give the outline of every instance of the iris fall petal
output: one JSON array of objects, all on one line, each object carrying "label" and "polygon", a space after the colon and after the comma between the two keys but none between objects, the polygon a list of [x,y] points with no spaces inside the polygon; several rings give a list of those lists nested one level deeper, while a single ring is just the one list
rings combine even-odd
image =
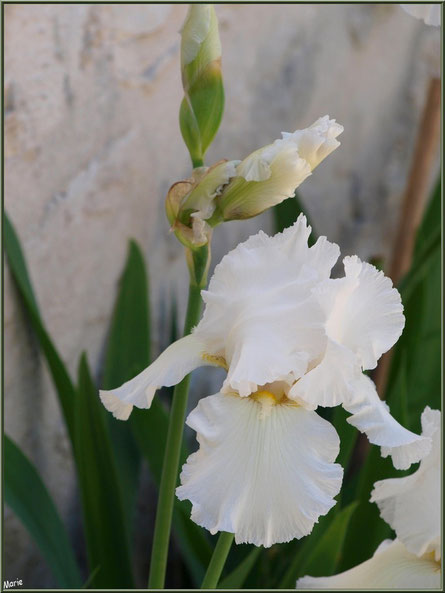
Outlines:
[{"label": "iris fall petal", "polygon": [[192,520],[213,532],[225,531],[234,533],[236,543],[251,543],[268,547],[277,542],[285,542],[308,535],[320,516],[326,514],[335,503],[334,496],[340,491],[343,469],[337,464],[333,463],[339,451],[339,439],[334,427],[315,413],[290,402],[275,404],[269,392],[259,392],[257,397],[242,398],[237,395],[218,394],[202,399],[195,410],[188,416],[187,424],[195,430],[200,447],[198,451],[190,456],[181,473],[181,485],[177,490],[178,498],[192,501]]}]

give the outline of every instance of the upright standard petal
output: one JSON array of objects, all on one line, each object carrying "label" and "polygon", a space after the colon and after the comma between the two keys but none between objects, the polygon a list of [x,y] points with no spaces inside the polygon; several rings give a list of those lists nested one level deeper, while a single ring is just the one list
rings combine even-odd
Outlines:
[{"label": "upright standard petal", "polygon": [[441,556],[441,549],[440,545],[442,524],[440,515],[441,505],[441,416],[440,412],[427,407],[422,415],[422,436],[432,439],[433,444],[429,455],[422,459],[418,470],[411,475],[403,478],[388,479],[377,482],[371,495],[371,501],[376,502],[383,518],[395,531],[398,537],[410,552],[419,556],[432,553],[437,561]]},{"label": "upright standard petal", "polygon": [[357,256],[344,258],[345,277],[340,279],[330,279],[313,290],[327,316],[326,328],[327,336],[346,347],[356,354],[364,370],[375,368],[381,355],[392,347],[402,333],[405,321],[399,292],[392,285],[391,280],[373,266],[363,262]]},{"label": "upright standard petal", "polygon": [[308,247],[307,241],[310,231],[305,218],[301,215],[294,226],[273,237],[260,233],[254,236],[227,255],[216,268],[207,290],[202,293],[206,306],[203,317],[195,332],[209,345],[209,353],[222,357],[227,361],[228,374],[223,391],[236,390],[244,397],[256,390],[257,386],[279,380],[287,380],[291,383],[303,375],[311,362],[317,359],[325,347],[324,317],[321,309],[312,294],[312,288],[328,276],[339,254],[339,248],[322,237],[312,248]]},{"label": "upright standard petal", "polygon": [[202,399],[195,410],[188,416],[187,424],[196,431],[200,449],[189,457],[181,472],[181,486],[176,490],[179,500],[189,499],[192,503],[192,520],[214,533],[224,531],[234,533],[236,543],[251,543],[268,547],[275,543],[285,542],[308,535],[320,516],[326,514],[335,503],[334,496],[339,492],[343,471],[339,465],[333,463],[339,452],[339,439],[334,427],[315,413],[307,410],[284,398],[277,400],[273,386],[266,387],[249,398],[242,398],[235,394],[218,394]]},{"label": "upright standard petal", "polygon": [[148,367],[135,377],[118,388],[108,391],[100,391],[100,397],[105,408],[111,412],[116,419],[127,420],[134,406],[141,408],[149,408],[156,390],[163,386],[171,386],[176,384],[195,368],[208,364],[215,364],[203,356],[205,352],[205,344],[196,335],[192,334],[175,342],[170,346]]},{"label": "upright standard petal", "polygon": [[353,590],[364,589],[432,589],[439,588],[441,581],[440,566],[432,558],[419,558],[407,550],[401,542],[396,540],[379,547],[372,558],[345,572],[329,577],[315,577],[305,576],[297,581],[297,589],[337,589],[344,590],[349,589]]},{"label": "upright standard petal", "polygon": [[344,408],[353,415],[346,420],[361,432],[366,434],[370,442],[381,447],[383,457],[391,456],[395,469],[408,469],[411,464],[419,461],[427,455],[431,449],[431,439],[427,436],[419,436],[400,425],[391,415],[387,404],[379,399],[374,383],[362,373],[353,386],[353,398],[343,404]]},{"label": "upright standard petal", "polygon": [[310,126],[306,129],[302,130],[298,130],[291,134],[287,133],[282,134],[283,140],[276,141],[277,144],[281,142],[292,142],[297,146],[300,156],[307,161],[313,170],[318,165],[341,144],[336,138],[344,131],[344,127],[337,123],[335,119],[330,119],[328,115],[318,119]]}]

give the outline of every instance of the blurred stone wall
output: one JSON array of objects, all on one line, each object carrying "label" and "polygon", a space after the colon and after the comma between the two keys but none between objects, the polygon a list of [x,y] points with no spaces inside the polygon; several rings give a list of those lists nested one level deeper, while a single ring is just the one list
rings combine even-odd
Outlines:
[{"label": "blurred stone wall", "polygon": [[[164,347],[168,303],[177,295],[181,320],[184,313],[187,274],[180,245],[169,232],[162,201],[169,186],[190,173],[190,163],[178,129],[178,108],[182,95],[179,70],[179,32],[187,7],[183,5],[14,4],[5,6],[5,207],[20,236],[45,322],[73,375],[82,349],[87,351],[92,367],[98,372],[112,306],[130,236],[138,240],[149,262],[154,322],[154,352]],[[227,106],[219,134],[208,153],[207,163],[224,158],[243,158],[248,152],[277,138],[281,131],[305,127],[327,113],[345,126],[341,147],[329,157],[299,189],[318,232],[339,243],[344,254],[357,253],[364,258],[388,253],[429,77],[439,71],[440,32],[405,14],[398,5],[223,5],[218,5]],[[79,522],[69,448],[54,391],[6,266],[5,281],[5,428],[38,467],[63,516],[74,531]],[[54,584],[43,560],[17,519],[6,508],[4,578],[23,578],[26,587],[44,587]],[[259,228],[272,229],[269,214],[252,221],[229,224],[215,231],[214,261]]]}]

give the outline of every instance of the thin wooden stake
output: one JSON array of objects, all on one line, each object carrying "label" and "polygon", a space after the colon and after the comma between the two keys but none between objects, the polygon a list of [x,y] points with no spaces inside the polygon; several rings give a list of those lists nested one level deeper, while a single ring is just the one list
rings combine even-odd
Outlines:
[{"label": "thin wooden stake", "polygon": [[[395,285],[410,268],[417,230],[421,221],[427,198],[430,179],[440,133],[440,117],[441,83],[440,78],[432,78],[430,82],[426,101],[424,107],[418,133],[409,176],[407,183],[395,241],[393,245],[391,262],[389,268],[389,275]],[[376,369],[372,375],[380,398],[384,399],[392,354],[391,350],[382,356]],[[350,471],[354,472],[356,468],[362,465],[369,449],[369,442],[364,434],[359,434],[355,447],[351,464]]]},{"label": "thin wooden stake", "polygon": [[[392,253],[389,275],[395,286],[410,268],[417,231],[421,221],[427,198],[432,169],[436,155],[440,132],[440,118],[441,82],[439,78],[431,78],[417,137],[415,148],[403,201],[402,209]],[[392,350],[381,357],[373,378],[376,384],[379,395],[383,400],[389,371]]]}]

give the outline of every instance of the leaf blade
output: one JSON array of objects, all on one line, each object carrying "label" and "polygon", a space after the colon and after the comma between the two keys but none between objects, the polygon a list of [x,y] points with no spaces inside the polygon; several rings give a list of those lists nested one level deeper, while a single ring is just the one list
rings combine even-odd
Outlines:
[{"label": "leaf blade", "polygon": [[225,577],[218,585],[218,589],[240,589],[243,585],[246,579],[253,568],[259,556],[262,551],[262,547],[254,547],[230,574]]},{"label": "leaf blade", "polygon": [[74,410],[75,388],[67,370],[54,345],[46,329],[42,320],[27,268],[26,261],[16,232],[8,216],[4,212],[4,243],[10,269],[39,342],[47,362],[54,385],[56,390],[72,444],[74,441]]},{"label": "leaf blade", "polygon": [[297,579],[308,574],[312,576],[328,576],[334,572],[338,566],[344,546],[346,533],[352,516],[358,504],[354,501],[336,514],[330,514],[321,520],[314,528],[313,533],[301,543],[295,556],[279,585],[279,589],[295,588]]},{"label": "leaf blade", "polygon": [[[107,342],[104,367],[101,383],[103,389],[108,390],[123,384],[148,366],[150,358],[150,338],[149,293],[148,279],[145,273],[145,264],[142,253],[136,242],[130,240],[125,266],[120,280],[118,292],[112,316]],[[141,466],[141,454],[132,430],[131,422],[122,422],[113,418],[111,414],[106,415],[115,456],[117,469],[124,499],[124,507],[127,517],[127,524],[134,525],[136,500]]]},{"label": "leaf blade", "polygon": [[30,461],[10,438],[4,435],[4,471],[5,501],[20,519],[32,537],[47,561],[60,587],[70,589],[80,588],[82,584],[82,579],[68,535],[55,505],[38,472]]},{"label": "leaf blade", "polygon": [[97,391],[92,381],[85,354],[81,356],[79,367],[78,392],[76,400],[75,418],[76,440],[76,455],[83,507],[83,516],[90,572],[98,571],[91,583],[93,588],[134,588],[129,548],[128,533],[125,527],[126,518],[123,508],[123,502],[108,429],[104,416],[105,412],[99,400]]}]

